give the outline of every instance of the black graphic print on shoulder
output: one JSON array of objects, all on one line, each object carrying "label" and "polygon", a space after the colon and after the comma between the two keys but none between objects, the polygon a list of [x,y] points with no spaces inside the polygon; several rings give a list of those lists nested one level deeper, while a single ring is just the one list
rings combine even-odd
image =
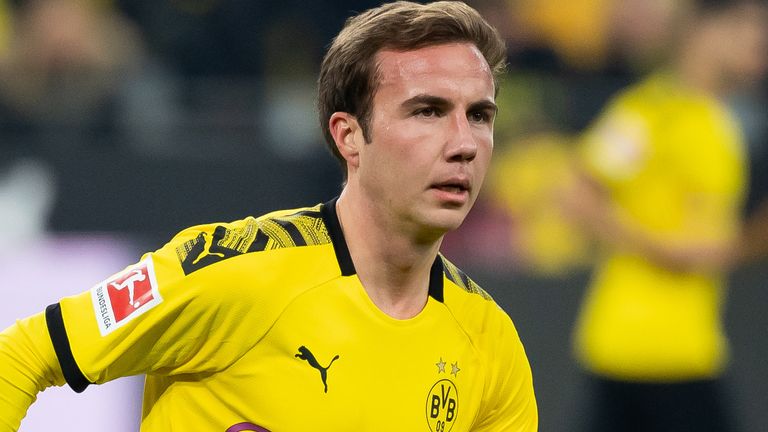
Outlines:
[{"label": "black graphic print on shoulder", "polygon": [[461,270],[445,258],[441,256],[443,263],[444,273],[447,278],[451,281],[465,290],[469,292],[477,294],[487,300],[492,300],[492,297],[483,289],[471,279]]},{"label": "black graphic print on shoulder", "polygon": [[256,219],[248,217],[241,226],[233,227],[222,225],[215,227],[213,232],[202,232],[195,238],[184,243],[176,248],[176,253],[186,275],[212,264],[241,254],[292,247],[327,244],[331,242],[330,237],[317,207],[283,216],[273,216]]}]

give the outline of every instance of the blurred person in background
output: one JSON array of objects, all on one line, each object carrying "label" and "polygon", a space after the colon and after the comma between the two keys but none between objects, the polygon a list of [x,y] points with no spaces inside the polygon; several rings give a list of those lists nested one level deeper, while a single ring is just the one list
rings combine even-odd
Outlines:
[{"label": "blurred person in background", "polygon": [[136,29],[106,2],[95,0],[34,0],[17,4],[4,2],[6,36],[0,38],[3,45],[0,50],[0,125],[5,131],[23,131],[45,129],[57,131],[82,127],[97,128],[102,127],[128,70],[135,68],[141,58],[143,50]]},{"label": "blurred person in background", "polygon": [[[535,276],[560,277],[573,275],[586,269],[591,261],[591,245],[574,222],[561,212],[558,203],[561,189],[571,182],[570,155],[578,134],[594,119],[608,99],[648,70],[668,49],[665,45],[670,33],[669,21],[674,17],[675,3],[663,0],[578,0],[564,4],[547,0],[479,0],[474,2],[500,29],[508,44],[508,57],[513,69],[506,77],[497,101],[503,108],[496,129],[497,145],[485,193],[463,229],[449,236],[448,247],[458,255],[463,250],[471,250],[469,261],[476,259],[483,267],[508,268],[510,258],[515,263],[514,272]],[[492,265],[500,260],[504,265]]]},{"label": "blurred person in background", "polygon": [[413,3],[396,1],[350,18],[324,57],[318,82],[318,104],[322,129],[328,145],[344,169],[346,181],[339,196],[321,205],[185,229],[166,245],[84,293],[64,299],[0,333],[0,431],[15,431],[30,404],[45,387],[67,383],[76,391],[128,375],[147,373],[141,429],[146,431],[205,430],[228,432],[280,430],[454,430],[531,432],[537,430],[538,417],[530,367],[513,322],[479,286],[438,253],[444,234],[460,226],[478,195],[492,152],[497,80],[505,65],[505,47],[497,32],[475,10],[460,2]]},{"label": "blurred person in background", "polygon": [[[199,130],[199,134],[222,128],[239,130],[246,134],[263,136],[255,145],[287,157],[301,158],[321,149],[315,145],[320,136],[314,123],[313,101],[315,80],[318,68],[326,47],[351,11],[368,9],[381,3],[373,0],[338,0],[330,2],[243,0],[111,0],[117,7],[140,28],[152,52],[154,63],[148,84],[153,87],[142,91],[153,91],[165,112],[146,109],[146,100],[139,100],[132,113],[135,122],[154,122],[171,130],[178,126],[183,132]],[[151,140],[144,146],[149,152],[162,145],[172,152],[188,152],[188,140],[155,140]]]},{"label": "blurred person in background", "polygon": [[566,196],[566,208],[600,243],[604,252],[596,269],[575,330],[575,350],[578,361],[589,375],[581,428],[585,431],[733,431],[736,426],[721,378],[727,363],[728,346],[722,325],[724,278],[735,257],[735,246],[741,227],[743,202],[745,195],[747,158],[740,128],[725,102],[730,93],[741,86],[753,84],[766,72],[766,34],[767,10],[764,2],[752,0],[694,0],[677,3],[671,57],[657,72],[618,95],[586,133],[578,149],[578,180]]},{"label": "blurred person in background", "polygon": [[38,0],[19,2],[0,0],[0,154],[0,231],[6,239],[31,240],[43,236],[56,193],[56,177],[53,167],[46,159],[52,154],[66,154],[76,148],[82,148],[94,133],[115,125],[116,117],[113,108],[127,71],[135,67],[141,58],[142,48],[135,30],[116,11],[97,0]]}]

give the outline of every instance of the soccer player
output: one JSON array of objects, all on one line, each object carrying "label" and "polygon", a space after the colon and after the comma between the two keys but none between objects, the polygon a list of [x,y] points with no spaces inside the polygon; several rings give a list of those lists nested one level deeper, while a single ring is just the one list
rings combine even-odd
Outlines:
[{"label": "soccer player", "polygon": [[62,299],[39,314],[19,321],[0,335],[0,431],[15,430],[39,390],[66,382],[76,392],[126,375],[146,374],[141,431],[449,431],[536,431],[538,420],[530,367],[512,321],[469,277],[438,253],[443,235],[459,226],[478,195],[491,156],[497,75],[504,70],[505,48],[496,31],[471,8],[460,2],[413,3],[396,1],[350,18],[331,46],[320,68],[318,101],[321,123],[327,142],[346,170],[346,181],[339,197],[312,207],[278,211],[260,217],[193,227],[182,231],[166,245],[80,295]]},{"label": "soccer player", "polygon": [[740,129],[723,100],[739,85],[753,82],[766,71],[766,5],[752,0],[699,0],[685,3],[680,13],[673,57],[661,70],[617,96],[585,136],[579,153],[584,179],[574,191],[572,209],[602,242],[606,255],[597,268],[579,318],[575,336],[576,355],[590,377],[592,410],[580,411],[587,420],[583,431],[731,431],[735,427],[724,396],[721,377],[727,362],[727,341],[721,322],[725,273],[732,261],[739,232],[746,179],[746,155]]}]

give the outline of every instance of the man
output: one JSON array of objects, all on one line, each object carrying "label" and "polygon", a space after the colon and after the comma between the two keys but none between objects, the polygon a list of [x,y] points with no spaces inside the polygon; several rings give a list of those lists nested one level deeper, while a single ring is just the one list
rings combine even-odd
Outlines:
[{"label": "man", "polygon": [[739,85],[752,82],[764,72],[766,58],[765,5],[751,0],[699,0],[683,4],[678,17],[673,58],[656,74],[618,95],[587,134],[580,149],[579,162],[585,178],[571,194],[572,209],[604,245],[605,257],[598,266],[578,322],[575,339],[577,357],[590,376],[591,409],[581,412],[586,420],[584,431],[731,431],[734,427],[720,378],[727,361],[727,342],[721,323],[724,275],[733,259],[734,246],[740,230],[742,201],[746,182],[745,151],[738,126],[723,101]]},{"label": "man", "polygon": [[88,291],[48,307],[45,313],[18,322],[0,337],[0,429],[15,430],[36,393],[49,385],[68,383],[76,391],[126,375],[147,373],[141,430],[274,431],[325,430],[535,431],[537,414],[529,364],[512,322],[478,286],[437,252],[444,234],[460,225],[476,198],[491,156],[496,75],[503,71],[505,51],[497,33],[471,8],[460,2],[438,2],[427,5],[399,2],[372,9],[349,20],[324,57],[318,84],[320,120],[328,143],[347,171],[347,180],[339,197],[324,204],[223,224],[204,225],[184,230],[165,246]]}]

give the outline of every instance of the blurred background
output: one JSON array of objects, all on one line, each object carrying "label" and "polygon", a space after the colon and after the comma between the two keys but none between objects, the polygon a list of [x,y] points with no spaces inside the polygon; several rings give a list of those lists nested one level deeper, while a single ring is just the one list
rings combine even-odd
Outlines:
[{"label": "blurred background", "polygon": [[[238,219],[276,209],[312,205],[337,195],[342,179],[336,163],[324,147],[314,111],[315,80],[324,49],[350,14],[378,5],[379,1],[145,0],[0,0],[0,231],[8,247],[1,250],[0,328],[39,310],[62,296],[82,291],[162,245],[181,229],[195,224]],[[496,129],[495,161],[482,196],[462,228],[445,239],[444,253],[487,289],[515,321],[533,368],[542,432],[568,431],[579,414],[581,375],[572,355],[572,331],[594,260],[594,246],[561,212],[556,195],[569,180],[570,150],[614,94],[645,76],[669,53],[675,0],[478,0],[469,2],[500,29],[508,44],[510,72],[503,79]],[[727,375],[734,409],[745,431],[768,431],[768,361],[768,267],[762,257],[731,271],[724,320],[731,343],[731,360]],[[141,379],[134,378],[75,395],[68,388],[45,391],[20,430],[102,430],[107,422],[114,431],[137,431]],[[754,214],[768,191],[768,91],[764,76],[725,100],[743,129],[751,169],[744,217]]]}]

